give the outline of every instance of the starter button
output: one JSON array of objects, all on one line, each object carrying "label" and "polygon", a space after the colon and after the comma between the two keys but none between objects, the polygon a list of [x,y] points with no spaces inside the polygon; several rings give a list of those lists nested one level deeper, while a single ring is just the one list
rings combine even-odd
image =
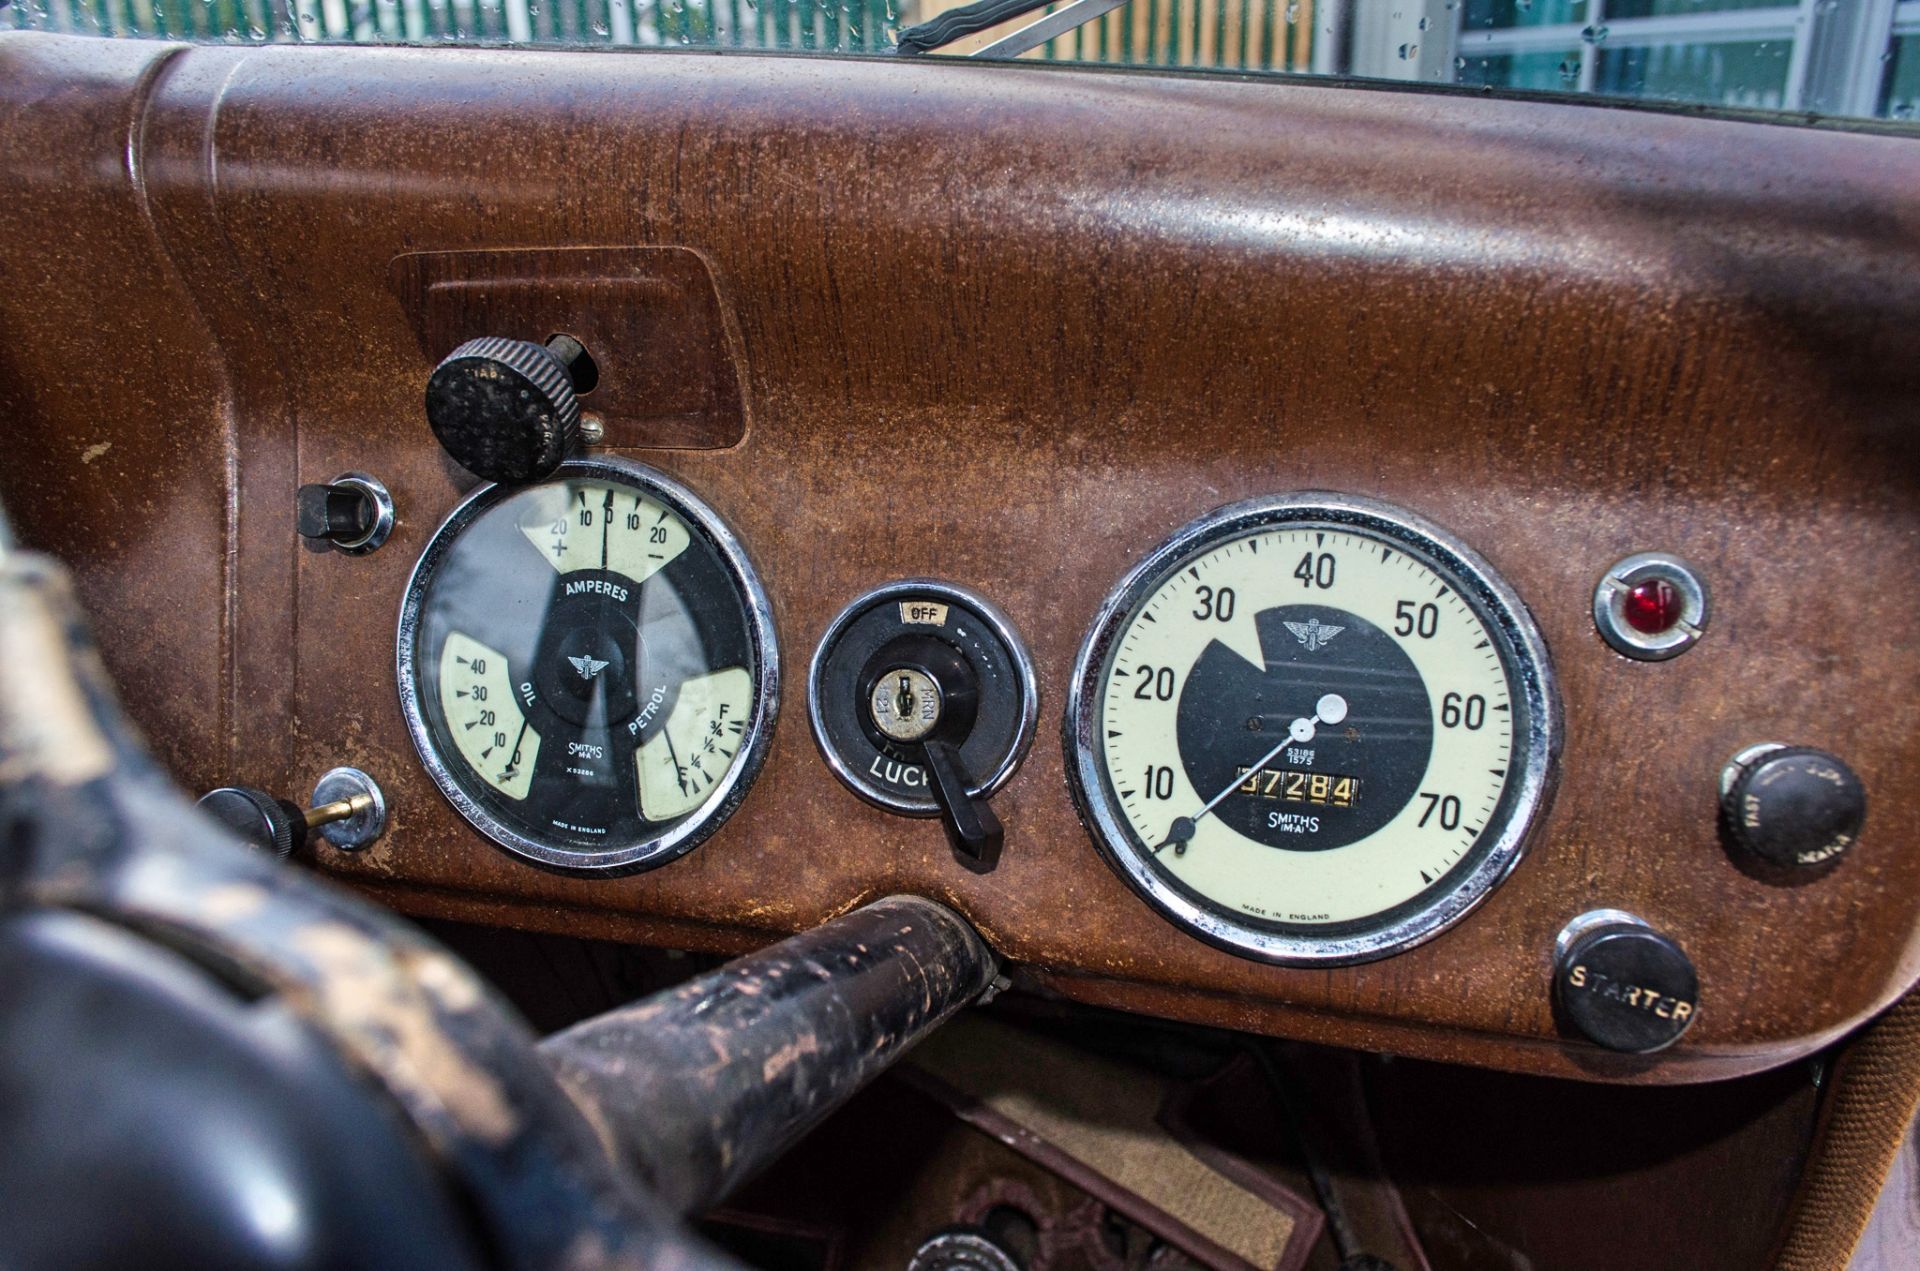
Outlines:
[{"label": "starter button", "polygon": [[1617,1052],[1643,1054],[1659,1051],[1675,1043],[1697,1019],[1699,984],[1694,966],[1679,945],[1634,915],[1615,910],[1598,910],[1578,917],[1557,938],[1554,988],[1557,1010],[1565,1023],[1595,1044]]}]

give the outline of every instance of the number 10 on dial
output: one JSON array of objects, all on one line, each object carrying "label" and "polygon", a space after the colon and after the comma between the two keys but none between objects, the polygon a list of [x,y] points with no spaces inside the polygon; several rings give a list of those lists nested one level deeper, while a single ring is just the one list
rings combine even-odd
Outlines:
[{"label": "number 10 on dial", "polygon": [[1283,963],[1332,964],[1385,956],[1432,936],[1476,904],[1516,863],[1547,801],[1559,745],[1559,709],[1545,647],[1522,602],[1482,559],[1433,525],[1398,509],[1350,496],[1307,494],[1234,504],[1188,525],[1135,568],[1103,605],[1076,664],[1067,722],[1068,760],[1078,802],[1106,858],[1153,906],[1197,936],[1246,956]]}]

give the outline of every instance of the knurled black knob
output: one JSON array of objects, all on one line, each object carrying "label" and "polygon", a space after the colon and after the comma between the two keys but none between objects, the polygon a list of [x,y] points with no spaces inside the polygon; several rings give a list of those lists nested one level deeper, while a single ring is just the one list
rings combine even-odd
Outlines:
[{"label": "knurled black knob", "polygon": [[289,857],[304,841],[307,827],[303,811],[298,806],[257,789],[244,787],[222,787],[209,792],[198,801],[198,807],[251,845],[282,858]]},{"label": "knurled black knob", "polygon": [[435,436],[450,455],[465,468],[488,481],[519,483],[545,478],[579,446],[580,410],[571,368],[582,352],[578,343],[562,335],[544,345],[522,340],[484,337],[463,342],[434,369],[426,388],[426,412]]},{"label": "knurled black knob", "polygon": [[1822,865],[1846,851],[1858,838],[1866,812],[1866,793],[1857,775],[1838,757],[1815,748],[1780,746],[1736,758],[1723,782],[1722,811],[1725,831],[1737,845],[1778,866],[1806,868]]},{"label": "knurled black knob", "polygon": [[1596,1045],[1619,1052],[1641,1054],[1662,1050],[1676,1042],[1698,1017],[1699,982],[1693,963],[1677,943],[1633,915],[1605,909],[1584,915],[1568,925],[1556,943],[1554,994],[1563,1020]]},{"label": "knurled black knob", "polygon": [[249,844],[285,859],[305,847],[310,831],[321,830],[330,843],[344,851],[365,847],[385,831],[386,819],[384,796],[373,779],[357,769],[344,767],[329,770],[315,787],[315,806],[306,808],[253,787],[221,787],[199,798],[197,806]]}]

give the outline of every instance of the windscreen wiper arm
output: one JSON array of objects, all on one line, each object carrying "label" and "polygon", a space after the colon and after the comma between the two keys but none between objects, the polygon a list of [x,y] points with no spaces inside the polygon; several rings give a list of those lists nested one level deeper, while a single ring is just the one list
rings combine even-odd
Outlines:
[{"label": "windscreen wiper arm", "polygon": [[[929,21],[904,30],[899,37],[896,51],[901,54],[917,54],[930,52],[1045,6],[1050,0],[977,0],[973,3],[946,11]],[[1129,0],[1075,0],[973,53],[974,57],[1014,57],[1126,4]]]}]

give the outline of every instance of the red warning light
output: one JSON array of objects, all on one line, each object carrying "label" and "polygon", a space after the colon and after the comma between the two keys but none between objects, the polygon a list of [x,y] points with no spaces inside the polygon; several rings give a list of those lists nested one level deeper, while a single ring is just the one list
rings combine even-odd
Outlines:
[{"label": "red warning light", "polygon": [[1682,597],[1679,589],[1667,578],[1652,578],[1632,588],[1624,599],[1623,617],[1632,628],[1646,635],[1659,635],[1671,629],[1682,619]]}]

